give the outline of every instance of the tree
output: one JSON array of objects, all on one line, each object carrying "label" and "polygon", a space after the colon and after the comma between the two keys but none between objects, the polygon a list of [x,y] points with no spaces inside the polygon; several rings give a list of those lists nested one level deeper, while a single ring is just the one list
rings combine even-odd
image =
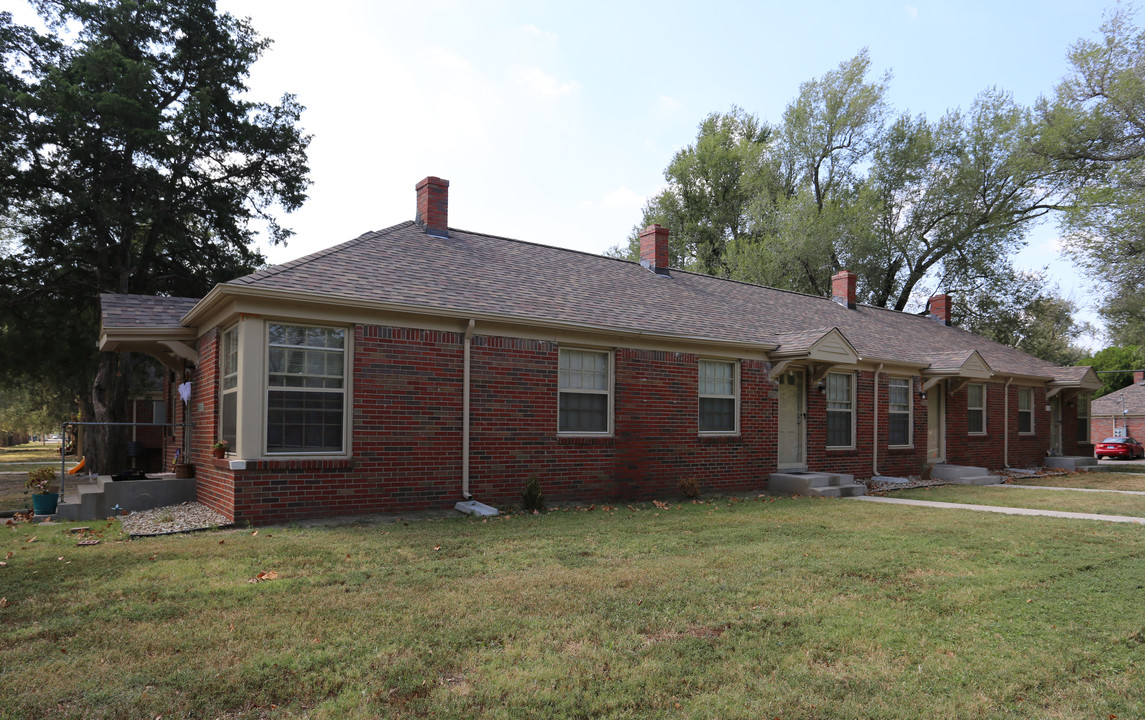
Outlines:
[{"label": "tree", "polygon": [[1113,346],[1103,349],[1092,356],[1078,361],[1076,365],[1090,366],[1099,373],[1098,377],[1103,381],[1103,387],[1094,393],[1094,397],[1100,397],[1132,384],[1134,370],[1145,369],[1145,347],[1131,346]]},{"label": "tree", "polygon": [[[288,94],[276,105],[244,99],[250,67],[268,45],[247,22],[217,11],[214,0],[39,0],[34,4],[50,29],[46,34],[14,25],[10,14],[0,14],[0,39],[6,86],[0,98],[0,134],[10,141],[0,159],[19,245],[0,265],[4,290],[0,298],[0,328],[5,343],[40,341],[57,366],[92,379],[90,402],[96,421],[122,421],[132,358],[104,352],[95,363],[89,352],[98,322],[96,294],[104,292],[200,296],[216,283],[256,269],[264,260],[251,246],[257,223],[265,223],[271,242],[283,242],[291,233],[277,224],[274,212],[295,210],[306,199],[308,139],[297,126],[303,108]],[[123,459],[123,446],[105,435],[96,465],[107,469]],[[36,368],[0,355],[0,377],[36,374]],[[65,322],[65,342],[43,342]],[[76,364],[62,357],[78,353]],[[79,28],[72,41],[68,27]]]},{"label": "tree", "polygon": [[1043,156],[1053,160],[1070,189],[1071,201],[1062,221],[1068,253],[1108,290],[1102,310],[1112,338],[1122,344],[1145,344],[1145,209],[1145,34],[1136,27],[1132,7],[1119,7],[1108,15],[1097,40],[1080,40],[1070,48],[1071,69],[1051,98],[1041,98],[1036,107],[1042,124],[1035,148]]}]

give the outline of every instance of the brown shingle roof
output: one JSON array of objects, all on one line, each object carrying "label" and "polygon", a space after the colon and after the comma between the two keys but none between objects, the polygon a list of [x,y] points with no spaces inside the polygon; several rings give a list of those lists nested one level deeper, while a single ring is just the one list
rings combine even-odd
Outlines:
[{"label": "brown shingle roof", "polygon": [[180,319],[198,303],[200,299],[192,298],[166,297],[120,294],[100,293],[102,324],[103,328],[167,328],[176,329],[181,327]]},{"label": "brown shingle roof", "polygon": [[309,292],[357,300],[410,304],[448,312],[492,314],[608,327],[628,331],[762,344],[803,343],[818,331],[837,327],[863,357],[928,364],[966,357],[976,349],[995,373],[1054,377],[1061,369],[1027,354],[926,317],[861,305],[852,310],[823,298],[675,270],[667,277],[652,273],[638,263],[450,228],[450,238],[431,237],[413,222],[406,222],[235,280],[228,285]]},{"label": "brown shingle roof", "polygon": [[1092,401],[1091,415],[1121,415],[1123,409],[1128,410],[1130,415],[1138,415],[1145,414],[1145,383],[1135,383]]}]

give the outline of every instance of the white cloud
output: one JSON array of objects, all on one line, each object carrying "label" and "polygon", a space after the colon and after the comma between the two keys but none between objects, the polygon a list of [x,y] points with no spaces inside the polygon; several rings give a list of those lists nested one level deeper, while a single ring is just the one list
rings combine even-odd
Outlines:
[{"label": "white cloud", "polygon": [[624,208],[640,208],[644,205],[645,197],[623,186],[620,186],[603,197],[603,204],[605,207]]},{"label": "white cloud", "polygon": [[910,20],[917,20],[919,11],[917,6],[910,5],[906,5],[904,8]]},{"label": "white cloud", "polygon": [[524,86],[535,94],[550,98],[554,98],[571,95],[577,92],[580,86],[575,81],[562,83],[554,76],[548,74],[538,68],[524,68],[518,67],[513,69],[512,74],[517,83]]},{"label": "white cloud", "polygon": [[523,31],[544,40],[551,42],[556,42],[558,38],[557,34],[555,33],[542,30],[531,24],[522,27]]},{"label": "white cloud", "polygon": [[657,102],[657,111],[662,115],[670,115],[680,108],[681,104],[680,102],[673,98],[665,95],[660,97]]}]

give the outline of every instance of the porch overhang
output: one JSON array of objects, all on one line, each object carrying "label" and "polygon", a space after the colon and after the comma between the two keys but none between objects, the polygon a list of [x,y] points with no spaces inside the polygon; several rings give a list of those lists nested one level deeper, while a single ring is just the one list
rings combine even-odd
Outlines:
[{"label": "porch overhang", "polygon": [[198,365],[198,357],[195,349],[196,331],[192,328],[102,328],[98,346],[98,350],[110,352],[138,352],[153,356],[169,369],[179,372],[186,365]]},{"label": "porch overhang", "polygon": [[1066,368],[1064,372],[1050,381],[1047,385],[1047,399],[1062,394],[1063,398],[1068,391],[1073,391],[1068,394],[1076,394],[1093,392],[1101,388],[1103,384],[1091,366],[1081,366],[1076,368]]},{"label": "porch overhang", "polygon": [[860,360],[860,356],[854,347],[837,328],[821,328],[798,333],[794,333],[780,336],[780,346],[769,354],[773,364],[768,376],[773,381],[781,375],[789,365],[795,362],[809,366],[811,373],[811,382],[817,382],[823,378],[831,368],[842,365],[853,365]]},{"label": "porch overhang", "polygon": [[956,381],[956,385],[952,386],[950,392],[956,391],[968,382],[975,380],[987,380],[993,377],[994,373],[988,364],[975,349],[967,352],[946,353],[936,358],[929,367],[922,370],[921,374],[923,381],[922,392],[926,392],[943,380],[951,380]]}]

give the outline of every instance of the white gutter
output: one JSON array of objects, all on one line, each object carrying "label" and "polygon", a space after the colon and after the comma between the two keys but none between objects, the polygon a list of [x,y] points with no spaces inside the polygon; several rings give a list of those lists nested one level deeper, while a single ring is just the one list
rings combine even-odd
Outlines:
[{"label": "white gutter", "polygon": [[1008,389],[1013,380],[1011,376],[1004,385],[1004,467],[1009,467],[1008,456],[1009,431],[1008,429],[1009,425],[1008,398]]},{"label": "white gutter", "polygon": [[[874,373],[874,411],[873,434],[873,475],[877,476],[881,474],[878,469],[878,428],[879,392],[878,381],[880,373],[883,371],[884,364],[880,363]],[[913,402],[913,391],[912,393],[911,402]]]},{"label": "white gutter", "polygon": [[474,331],[475,323],[474,319],[469,319],[464,338],[463,375],[463,404],[462,455],[462,495],[465,500],[471,499],[469,488],[470,429],[470,372],[471,338]]}]

